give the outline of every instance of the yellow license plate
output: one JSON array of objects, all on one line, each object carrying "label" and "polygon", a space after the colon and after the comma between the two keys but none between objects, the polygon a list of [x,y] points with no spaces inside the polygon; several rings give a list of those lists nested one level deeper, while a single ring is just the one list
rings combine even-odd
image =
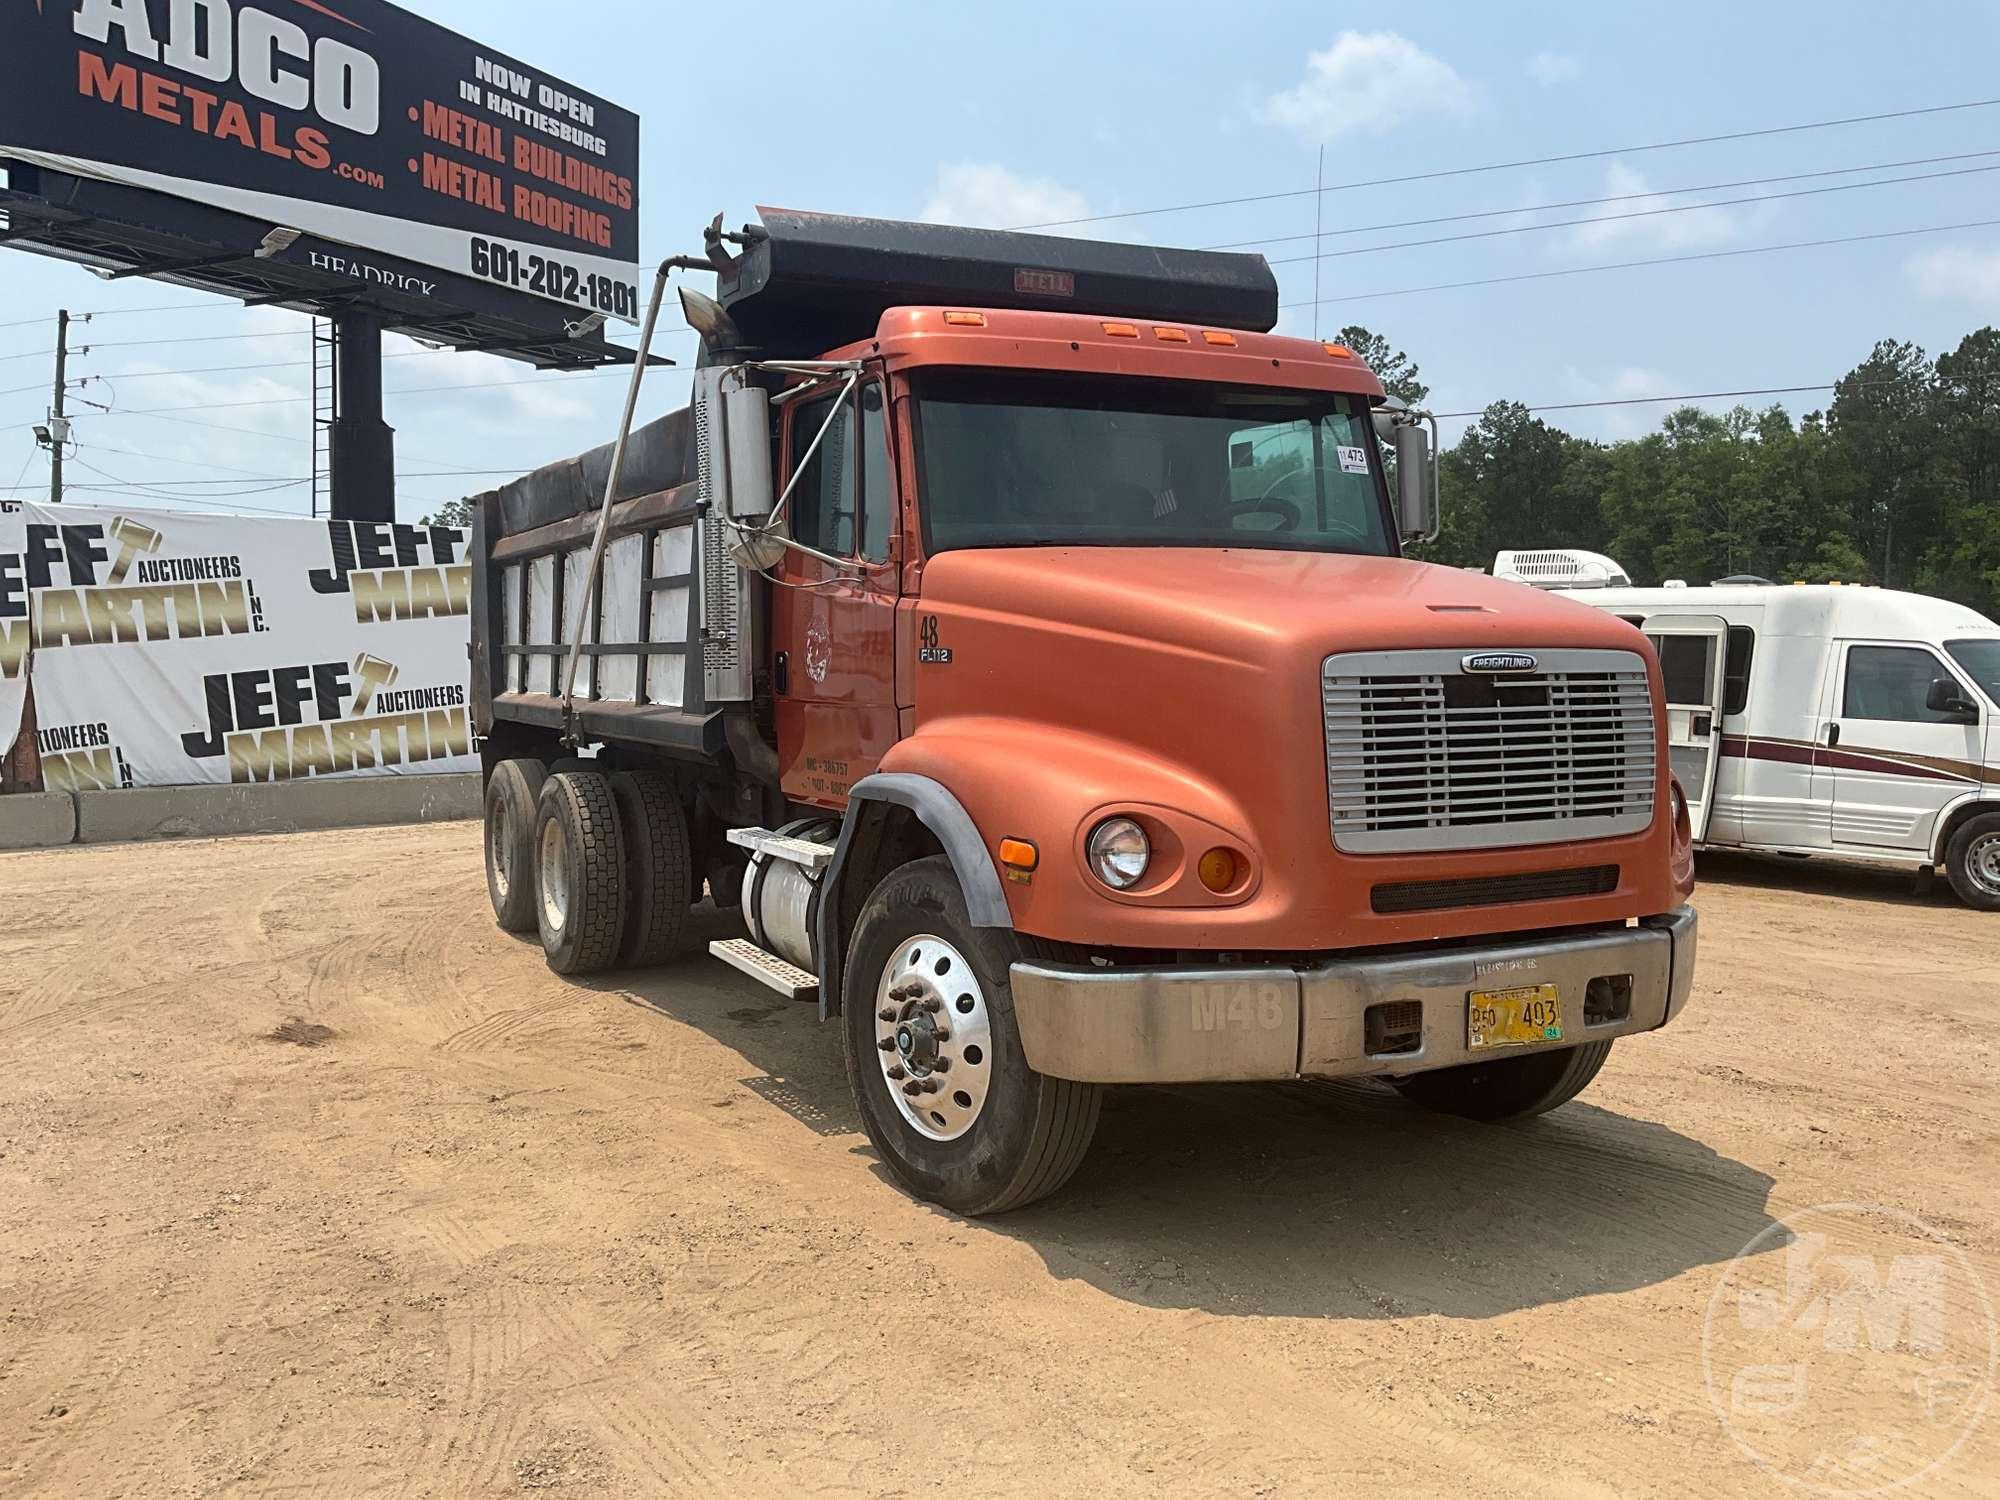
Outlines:
[{"label": "yellow license plate", "polygon": [[1468,1021],[1468,1050],[1474,1051],[1557,1042],[1564,1038],[1561,1002],[1556,984],[1546,984],[1484,992],[1473,992],[1469,998]]}]

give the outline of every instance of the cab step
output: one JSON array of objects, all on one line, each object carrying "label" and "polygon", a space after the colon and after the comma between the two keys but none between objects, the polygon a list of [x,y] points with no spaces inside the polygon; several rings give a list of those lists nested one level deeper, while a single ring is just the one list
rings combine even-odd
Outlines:
[{"label": "cab step", "polygon": [[729,842],[775,859],[802,866],[814,875],[820,873],[831,860],[835,852],[835,846],[792,837],[761,828],[731,828],[726,835]]},{"label": "cab step", "polygon": [[818,980],[815,975],[759,947],[748,938],[712,940],[709,945],[710,953],[769,988],[794,1000],[814,1000],[818,992]]}]

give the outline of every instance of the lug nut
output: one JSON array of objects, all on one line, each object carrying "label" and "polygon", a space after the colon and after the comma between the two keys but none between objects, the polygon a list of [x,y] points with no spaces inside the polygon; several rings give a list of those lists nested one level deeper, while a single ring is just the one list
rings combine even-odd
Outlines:
[{"label": "lug nut", "polygon": [[919,1080],[911,1080],[904,1085],[903,1092],[908,1096],[914,1097],[928,1091]]},{"label": "lug nut", "polygon": [[899,1013],[895,1008],[886,1007],[878,1012],[878,1019],[884,1022],[892,1022],[898,1019]]},{"label": "lug nut", "polygon": [[942,1001],[934,995],[923,999],[921,1008],[928,1012],[936,1013],[942,1009]]},{"label": "lug nut", "polygon": [[936,1026],[933,1031],[932,1036],[933,1041],[940,1043],[948,1041],[951,1037],[949,1032],[944,1026]]},{"label": "lug nut", "polygon": [[926,1078],[923,1082],[923,1092],[928,1094],[940,1092],[942,1085],[934,1078]]},{"label": "lug nut", "polygon": [[930,1065],[931,1071],[935,1073],[943,1073],[949,1071],[950,1065],[950,1059],[943,1057],[938,1057]]},{"label": "lug nut", "polygon": [[885,1070],[886,1074],[890,1079],[899,1081],[906,1077],[906,1071],[899,1062],[892,1065]]},{"label": "lug nut", "polygon": [[892,1052],[896,1050],[896,1043],[894,1037],[884,1037],[878,1043],[878,1050],[885,1052]]}]

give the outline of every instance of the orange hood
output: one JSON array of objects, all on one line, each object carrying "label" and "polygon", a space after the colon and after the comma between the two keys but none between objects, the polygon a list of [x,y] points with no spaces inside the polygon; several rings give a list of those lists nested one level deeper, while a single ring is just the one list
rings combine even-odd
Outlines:
[{"label": "orange hood", "polygon": [[[1624,621],[1580,603],[1467,572],[1400,559],[1239,549],[1050,547],[951,551],[927,560],[907,616],[897,683],[916,729],[887,753],[880,768],[929,775],[958,794],[990,847],[1003,836],[1034,841],[1044,856],[1032,883],[1009,883],[1007,896],[1021,930],[1060,940],[1197,949],[1322,949],[1649,915],[1669,909],[1667,820],[1624,840],[1357,858],[1332,847],[1328,817],[1320,663],[1333,652],[1433,648],[1470,651],[1598,647],[1634,651],[1647,661],[1659,709],[1658,673],[1642,634]],[[1082,832],[1108,809],[1151,808],[1190,859],[1211,841],[1244,850],[1256,868],[1255,887],[1229,899],[1110,896],[1080,876]],[[1603,897],[1409,916],[1372,913],[1366,891],[1371,882],[1508,874],[1616,862],[1619,888]]]},{"label": "orange hood", "polygon": [[1640,632],[1612,616],[1571,600],[1471,572],[1395,558],[1251,549],[1048,547],[965,550],[944,553],[925,564],[921,591],[926,601],[1029,617],[1065,626],[1256,662],[1290,646],[1309,646],[1316,652],[1435,647],[1486,649],[1587,646],[1642,650]]}]

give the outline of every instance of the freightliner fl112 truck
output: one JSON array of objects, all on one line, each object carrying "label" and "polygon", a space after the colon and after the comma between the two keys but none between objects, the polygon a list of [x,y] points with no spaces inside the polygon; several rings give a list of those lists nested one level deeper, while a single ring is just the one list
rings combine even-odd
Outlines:
[{"label": "freightliner fl112 truck", "polygon": [[697,899],[740,906],[747,933],[710,951],[839,1024],[859,1117],[883,1160],[910,1192],[969,1215],[1007,1210],[1055,1191],[1083,1160],[1107,1084],[1372,1076],[1428,1109],[1496,1121],[1560,1106],[1595,1077],[1614,1040],[1665,1025],[1690,995],[1696,934],[1689,815],[1669,771],[1659,664],[1638,629],[1585,605],[1402,555],[1435,527],[1432,436],[1344,346],[1276,335],[1277,287],[1262,258],[770,210],[659,268],[643,345],[673,269],[713,271],[716,295],[680,289],[701,349],[689,406],[635,428],[640,362],[616,441],[475,500],[473,703],[485,769],[488,887],[502,927],[538,931],[550,965],[565,975],[658,963],[676,950]]}]

